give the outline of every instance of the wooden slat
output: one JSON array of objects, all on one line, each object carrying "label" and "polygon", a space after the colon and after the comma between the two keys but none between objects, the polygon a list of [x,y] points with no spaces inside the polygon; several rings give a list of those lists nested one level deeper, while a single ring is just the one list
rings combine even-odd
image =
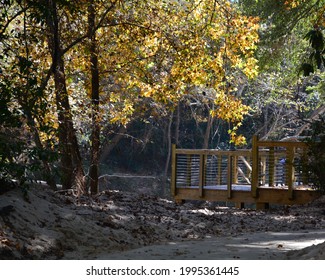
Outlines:
[{"label": "wooden slat", "polygon": [[220,153],[218,152],[224,153],[228,151],[211,150],[207,149],[177,149],[176,152],[178,154],[193,154],[197,155],[206,154],[211,154]]},{"label": "wooden slat", "polygon": [[198,155],[202,155],[200,154],[209,155],[222,155],[226,156],[230,154],[230,155],[243,156],[250,156],[251,152],[251,150],[239,150],[233,151],[217,150],[201,149],[203,150],[197,149],[176,149],[176,154],[189,155],[187,154]]},{"label": "wooden slat", "polygon": [[228,194],[227,190],[214,190],[206,189],[203,196],[199,197],[197,189],[180,188],[177,195],[176,195],[175,199],[180,200],[193,200],[216,201],[240,202],[247,203],[267,203],[285,205],[301,204],[305,204],[310,202],[320,197],[321,194],[319,192],[312,190],[295,190],[295,199],[291,200],[286,196],[287,190],[283,189],[267,188],[263,188],[259,189],[259,198],[253,198],[250,192],[244,191],[233,191],[231,199],[228,198]]},{"label": "wooden slat", "polygon": [[244,156],[239,156],[239,159],[242,160],[242,161],[250,172],[252,171],[252,168],[249,162],[249,159],[246,160]]},{"label": "wooden slat", "polygon": [[238,166],[237,168],[238,172],[244,179],[248,184],[251,184],[251,182],[242,169]]}]

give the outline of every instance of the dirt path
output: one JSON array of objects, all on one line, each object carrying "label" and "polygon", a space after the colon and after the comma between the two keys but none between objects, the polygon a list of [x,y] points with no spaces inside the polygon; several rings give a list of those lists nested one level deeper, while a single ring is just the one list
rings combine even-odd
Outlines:
[{"label": "dirt path", "polygon": [[141,259],[177,259],[181,260],[188,259],[199,259],[203,260],[216,259],[242,259],[246,260],[267,259],[284,259],[288,258],[288,252],[292,251],[294,256],[294,250],[299,250],[310,246],[310,251],[317,248],[315,245],[325,242],[325,229],[321,230],[290,232],[273,232],[244,234],[233,237],[211,237],[198,241],[172,242],[168,242],[167,244],[148,246],[128,251],[111,254],[100,254],[97,259],[120,259],[125,260],[130,259],[134,260]]}]

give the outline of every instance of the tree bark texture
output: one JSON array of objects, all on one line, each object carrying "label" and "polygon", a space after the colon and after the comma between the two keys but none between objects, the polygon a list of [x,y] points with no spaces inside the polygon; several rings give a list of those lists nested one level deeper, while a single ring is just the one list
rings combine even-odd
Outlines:
[{"label": "tree bark texture", "polygon": [[91,146],[91,162],[89,174],[90,180],[90,188],[91,194],[95,194],[99,191],[98,187],[99,167],[99,162],[100,154],[99,156],[100,142],[100,134],[99,111],[99,80],[98,59],[95,23],[96,17],[94,5],[94,1],[92,0],[89,5],[88,10],[88,30],[90,42],[90,58],[91,80],[91,92],[92,114],[92,123]]},{"label": "tree bark texture", "polygon": [[75,130],[73,124],[72,116],[66,84],[65,70],[63,54],[61,46],[59,26],[59,21],[56,1],[52,0],[47,0],[46,2],[48,10],[46,19],[48,30],[48,41],[52,59],[55,88],[56,103],[58,115],[59,127],[58,131],[60,155],[61,159],[61,181],[64,189],[75,187],[78,191],[80,193],[84,192],[84,173]]}]

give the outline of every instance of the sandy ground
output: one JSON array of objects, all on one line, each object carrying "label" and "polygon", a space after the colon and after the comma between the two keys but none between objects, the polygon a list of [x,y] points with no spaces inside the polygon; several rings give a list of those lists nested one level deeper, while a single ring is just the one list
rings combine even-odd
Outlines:
[{"label": "sandy ground", "polygon": [[180,206],[171,201],[154,196],[150,196],[139,193],[115,191],[104,191],[92,198],[86,196],[78,198],[70,194],[56,193],[46,188],[37,186],[29,190],[25,197],[20,189],[15,189],[0,195],[0,259],[325,259],[325,201],[324,197],[308,205],[288,207],[280,207],[266,211],[257,211],[249,209],[240,210],[229,207],[222,207],[215,203],[186,203]]},{"label": "sandy ground", "polygon": [[[207,237],[202,240],[196,241],[168,242],[164,244],[148,246],[123,252],[119,252],[111,254],[104,253],[98,256],[97,259],[112,259],[135,260],[157,259],[168,260],[172,259],[179,260],[193,260],[197,259],[214,260],[225,260],[238,259],[249,260],[282,259],[297,258],[325,259],[325,247],[323,243],[319,249],[316,245],[325,242],[325,228],[324,230],[289,232],[271,232],[247,234],[242,234],[236,237]],[[306,252],[298,251],[309,246]]]}]

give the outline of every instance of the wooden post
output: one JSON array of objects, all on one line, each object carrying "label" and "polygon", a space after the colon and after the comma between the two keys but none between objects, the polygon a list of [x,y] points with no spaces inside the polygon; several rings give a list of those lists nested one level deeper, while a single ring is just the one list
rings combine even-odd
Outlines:
[{"label": "wooden post", "polygon": [[291,146],[287,148],[286,157],[286,163],[287,177],[286,177],[288,188],[288,197],[289,199],[293,199],[293,187],[295,179],[294,168],[294,148],[295,147]]},{"label": "wooden post", "polygon": [[176,145],[174,144],[172,144],[172,166],[171,183],[171,193],[174,197],[176,194],[176,176],[177,168],[176,163],[177,165],[176,158]]},{"label": "wooden post", "polygon": [[258,192],[258,186],[259,168],[259,153],[258,140],[258,136],[256,135],[253,136],[252,145],[252,175],[251,192],[253,197],[256,198],[258,195],[257,190]]},{"label": "wooden post", "polygon": [[228,157],[227,174],[227,190],[228,198],[229,200],[232,196],[232,189],[233,169],[233,162],[232,164],[233,158],[231,154],[229,154]]},{"label": "wooden post", "polygon": [[273,187],[275,185],[274,181],[275,177],[275,149],[274,147],[270,147],[269,152],[269,187]]},{"label": "wooden post", "polygon": [[204,154],[200,154],[200,159],[199,176],[199,197],[203,197],[203,188],[205,180],[205,160],[206,156]]},{"label": "wooden post", "polygon": [[233,157],[232,155],[232,166],[233,178],[233,182],[234,184],[238,184],[238,168],[237,170],[238,162],[238,157],[234,155]]},{"label": "wooden post", "polygon": [[217,179],[217,183],[218,185],[222,185],[222,156],[220,155],[218,155],[218,168]]}]

